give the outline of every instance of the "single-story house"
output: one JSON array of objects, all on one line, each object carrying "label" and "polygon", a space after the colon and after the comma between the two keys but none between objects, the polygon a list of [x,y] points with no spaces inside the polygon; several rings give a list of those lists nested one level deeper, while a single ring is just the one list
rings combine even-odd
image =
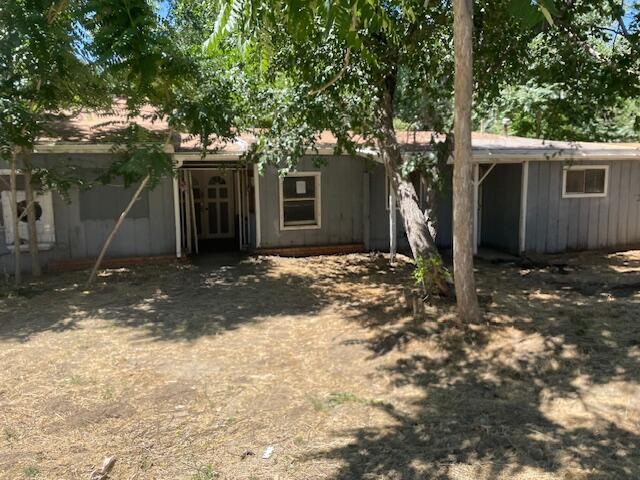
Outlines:
[{"label": "single-story house", "polygon": [[[323,135],[317,155],[304,158],[293,173],[281,178],[271,166],[260,174],[256,165],[244,163],[243,157],[254,138],[245,135],[202,157],[197,140],[184,135],[165,147],[179,169],[177,177],[164,179],[154,190],[145,191],[126,219],[109,252],[110,257],[178,256],[230,248],[270,252],[392,251],[408,247],[400,214],[388,206],[394,202],[379,153],[369,147],[356,156],[335,155],[333,138]],[[569,143],[478,133],[473,136],[473,157],[475,176],[475,244],[514,253],[545,253],[602,248],[621,249],[640,244],[640,144]],[[68,200],[51,191],[38,196],[38,228],[41,257],[44,265],[94,258],[135,190],[116,184],[84,189],[72,188]],[[33,161],[45,165],[72,163],[88,180],[113,160],[110,129],[124,121],[118,114],[83,113],[52,124],[52,137],[41,139],[34,150]],[[0,170],[0,270],[11,272],[16,234],[12,228],[7,166]],[[451,187],[446,185],[437,198],[437,244],[443,248],[451,248]],[[398,135],[406,155],[429,148],[430,132],[403,132]],[[162,133],[167,125],[142,119],[137,121],[143,128]],[[21,222],[19,234],[21,249],[27,251],[27,223]],[[23,255],[25,269],[29,268],[29,255]],[[25,196],[19,184],[20,201]]]}]

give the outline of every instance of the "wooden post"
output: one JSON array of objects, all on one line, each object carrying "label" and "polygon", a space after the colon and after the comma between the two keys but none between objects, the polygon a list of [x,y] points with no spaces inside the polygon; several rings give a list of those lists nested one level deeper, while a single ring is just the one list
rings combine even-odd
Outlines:
[{"label": "wooden post", "polygon": [[242,250],[243,242],[242,219],[242,196],[240,190],[240,179],[239,170],[235,169],[234,173],[235,177],[236,191],[235,197],[237,202],[236,207],[237,214],[238,220],[239,244],[239,249]]},{"label": "wooden post", "polygon": [[184,195],[185,212],[186,240],[186,250],[187,254],[192,254],[192,244],[191,213],[190,194],[189,175],[188,171],[184,170],[183,173]]},{"label": "wooden post", "polygon": [[250,248],[251,238],[251,231],[250,212],[249,197],[250,199],[249,190],[250,185],[248,169],[245,167],[243,170],[243,174],[245,185],[245,217],[246,239],[246,243],[245,241],[246,248]]},{"label": "wooden post", "polygon": [[12,221],[12,225],[14,233],[14,280],[17,287],[21,282],[21,259],[19,225],[18,210],[17,206],[18,202],[17,197],[17,152],[13,149],[11,161],[10,180],[11,199]]},{"label": "wooden post", "polygon": [[182,253],[182,239],[181,218],[181,214],[179,184],[178,175],[179,177],[179,170],[173,178],[173,194],[174,212],[176,243],[176,257],[181,259]]},{"label": "wooden post", "polygon": [[31,170],[28,166],[23,172],[25,185],[25,194],[27,221],[28,225],[29,245],[29,249],[31,260],[31,271],[33,276],[36,277],[41,276],[42,273],[39,259],[38,242],[36,222],[36,214],[35,201],[32,183],[32,174]]},{"label": "wooden post", "polygon": [[522,165],[521,201],[520,210],[519,237],[519,253],[522,254],[526,251],[526,229],[527,223],[526,219],[528,207],[527,209],[529,174],[529,161],[524,161]]},{"label": "wooden post", "polygon": [[260,202],[259,179],[259,169],[257,164],[254,164],[253,168],[254,172],[254,182],[255,204],[255,212],[256,234],[256,249],[259,249],[261,246],[261,229],[260,220],[261,222],[260,213]]},{"label": "wooden post", "polygon": [[480,185],[479,168],[479,164],[475,163],[473,167],[473,252],[475,256],[478,252],[478,248],[479,226],[479,191]]},{"label": "wooden post", "polygon": [[199,254],[198,235],[196,214],[195,209],[195,202],[194,198],[193,189],[192,175],[191,171],[187,171],[188,179],[188,185],[189,199],[191,214],[191,219],[193,231],[194,245],[196,254]]},{"label": "wooden post", "polygon": [[390,185],[389,192],[389,207],[390,249],[390,262],[394,264],[396,255],[397,245],[397,224],[396,193],[394,188]]}]

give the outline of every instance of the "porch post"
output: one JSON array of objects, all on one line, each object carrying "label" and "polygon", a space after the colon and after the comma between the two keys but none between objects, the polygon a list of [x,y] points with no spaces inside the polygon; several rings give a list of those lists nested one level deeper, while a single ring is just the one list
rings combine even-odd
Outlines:
[{"label": "porch post", "polygon": [[242,250],[243,244],[243,236],[242,213],[242,195],[240,190],[241,186],[239,169],[236,168],[234,172],[235,176],[236,192],[235,196],[236,202],[236,209],[238,221],[239,245],[239,249]]},{"label": "porch post", "polygon": [[173,177],[173,196],[174,210],[175,224],[176,246],[176,258],[182,258],[181,231],[181,216],[179,196],[179,184],[177,176],[178,172],[176,172],[176,176]]},{"label": "porch post", "polygon": [[254,189],[255,199],[255,203],[256,243],[256,249],[259,249],[261,246],[261,237],[260,214],[260,203],[259,180],[259,172],[258,165],[254,163],[253,167]]},{"label": "porch post", "polygon": [[396,255],[397,245],[397,233],[396,222],[397,218],[396,205],[396,193],[394,188],[390,184],[389,193],[389,212],[390,254],[390,262],[394,264]]},{"label": "porch post", "polygon": [[479,164],[475,163],[473,166],[474,178],[473,182],[474,184],[473,189],[474,187],[473,210],[473,252],[475,256],[478,252],[478,227],[479,221],[478,217],[479,213],[478,211],[479,207],[479,188],[480,184],[479,171]]},{"label": "porch post", "polygon": [[524,161],[522,165],[522,176],[521,193],[520,212],[519,235],[519,253],[522,254],[526,251],[526,223],[527,209],[529,166],[529,161]]}]

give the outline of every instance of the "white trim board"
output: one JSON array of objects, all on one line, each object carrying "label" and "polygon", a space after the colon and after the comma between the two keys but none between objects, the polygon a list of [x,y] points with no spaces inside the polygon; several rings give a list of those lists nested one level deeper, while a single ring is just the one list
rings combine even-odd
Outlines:
[{"label": "white trim board", "polygon": [[[32,152],[37,154],[54,153],[67,154],[98,153],[105,154],[114,153],[114,149],[117,148],[118,144],[110,143],[93,144],[91,143],[55,143],[51,144],[35,144]],[[173,145],[165,145],[163,149],[165,153],[172,154],[175,152]]]}]

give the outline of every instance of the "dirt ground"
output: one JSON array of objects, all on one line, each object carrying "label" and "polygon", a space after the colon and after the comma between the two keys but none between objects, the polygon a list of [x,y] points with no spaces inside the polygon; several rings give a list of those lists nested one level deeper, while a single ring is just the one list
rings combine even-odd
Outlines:
[{"label": "dirt ground", "polygon": [[[450,300],[415,308],[411,293],[411,266],[403,258],[392,268],[383,256],[355,255],[292,259],[221,256],[202,259],[195,265],[153,266],[105,271],[92,292],[81,291],[86,272],[49,275],[15,293],[4,288],[0,308],[0,479],[86,479],[107,455],[117,457],[112,479],[479,479],[640,479],[640,250],[617,254],[596,253],[548,258],[538,262],[479,261],[478,281],[485,320],[477,325],[458,326]],[[273,454],[262,458],[269,446]]]}]

